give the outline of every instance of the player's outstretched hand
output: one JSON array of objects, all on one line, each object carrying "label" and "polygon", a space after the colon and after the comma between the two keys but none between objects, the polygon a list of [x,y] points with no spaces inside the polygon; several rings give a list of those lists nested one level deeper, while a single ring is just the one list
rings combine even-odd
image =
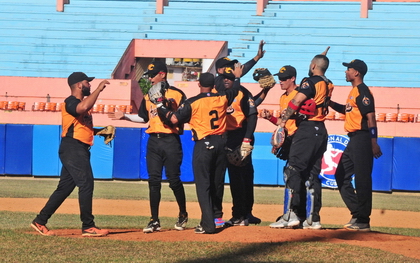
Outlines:
[{"label": "player's outstretched hand", "polygon": [[259,45],[258,52],[256,57],[258,58],[256,59],[260,59],[263,58],[264,54],[265,54],[265,50],[263,50],[264,46],[265,43],[267,43],[263,40],[261,40]]},{"label": "player's outstretched hand", "polygon": [[113,120],[119,120],[124,118],[124,112],[121,111],[117,108],[115,108],[115,112],[108,113],[108,117],[112,119]]}]

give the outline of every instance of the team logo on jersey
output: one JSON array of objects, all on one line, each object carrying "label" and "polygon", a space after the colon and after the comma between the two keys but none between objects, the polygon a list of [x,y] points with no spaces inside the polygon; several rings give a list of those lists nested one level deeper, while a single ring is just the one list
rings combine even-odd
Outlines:
[{"label": "team logo on jersey", "polygon": [[302,89],[308,89],[309,87],[309,83],[307,82],[303,82],[305,83],[301,83],[303,84],[299,87]]},{"label": "team logo on jersey", "polygon": [[226,110],[226,113],[229,114],[233,114],[235,110],[234,109],[232,106],[228,106]]},{"label": "team logo on jersey", "polygon": [[364,96],[362,100],[363,105],[366,106],[370,105],[370,99],[368,97]]},{"label": "team logo on jersey", "polygon": [[349,104],[351,103],[347,103],[345,109],[346,112],[351,112],[353,107]]},{"label": "team logo on jersey", "polygon": [[348,144],[349,140],[348,136],[344,135],[329,135],[327,149],[324,153],[321,166],[321,170],[319,176],[323,187],[337,188],[337,184],[335,180],[335,173],[343,152]]},{"label": "team logo on jersey", "polygon": [[253,99],[251,98],[249,98],[248,101],[249,106],[252,108],[256,107],[255,106],[255,103]]}]

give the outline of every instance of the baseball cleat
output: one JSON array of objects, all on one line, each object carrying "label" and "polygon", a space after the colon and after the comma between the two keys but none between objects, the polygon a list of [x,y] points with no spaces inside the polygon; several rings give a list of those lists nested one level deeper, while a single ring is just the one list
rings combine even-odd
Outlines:
[{"label": "baseball cleat", "polygon": [[195,229],[194,233],[197,234],[205,234],[206,233],[202,226],[198,225]]},{"label": "baseball cleat", "polygon": [[95,227],[90,227],[92,228],[84,229],[82,231],[82,236],[85,237],[100,237],[105,236],[109,234],[109,231],[107,230],[102,229]]},{"label": "baseball cleat", "polygon": [[248,226],[249,224],[249,222],[247,218],[242,218],[244,217],[238,218],[234,218],[234,217],[230,219],[231,220],[226,221],[225,226],[229,227],[232,226]]},{"label": "baseball cleat", "polygon": [[322,228],[322,227],[319,221],[315,222],[313,222],[310,224],[309,224],[306,219],[303,223],[303,229],[309,229],[318,230]]},{"label": "baseball cleat", "polygon": [[351,219],[348,223],[343,226],[345,228],[346,228],[355,223],[356,223],[357,219],[358,218],[351,218]]},{"label": "baseball cleat", "polygon": [[39,233],[44,236],[55,236],[56,234],[52,231],[50,230],[44,225],[39,224],[35,222],[32,222],[31,225],[31,227]]},{"label": "baseball cleat", "polygon": [[259,224],[261,223],[261,219],[252,215],[253,214],[248,214],[248,220],[249,224]]},{"label": "baseball cleat", "polygon": [[[279,218],[278,221],[275,222],[270,224],[270,227],[273,228],[294,228],[299,226],[300,225],[300,221],[296,214],[295,213],[291,211],[284,215]],[[288,221],[284,219],[288,217]]]},{"label": "baseball cleat", "polygon": [[159,219],[155,220],[151,218],[148,224],[144,229],[143,227],[143,232],[146,233],[153,233],[155,231],[160,231],[161,228]]},{"label": "baseball cleat", "polygon": [[175,229],[180,231],[184,230],[188,221],[188,213],[184,213],[186,214],[180,214],[180,216],[179,216],[177,221],[175,225]]},{"label": "baseball cleat", "polygon": [[347,227],[346,229],[352,231],[358,231],[369,232],[370,230],[370,224],[368,223],[357,223],[357,222]]}]

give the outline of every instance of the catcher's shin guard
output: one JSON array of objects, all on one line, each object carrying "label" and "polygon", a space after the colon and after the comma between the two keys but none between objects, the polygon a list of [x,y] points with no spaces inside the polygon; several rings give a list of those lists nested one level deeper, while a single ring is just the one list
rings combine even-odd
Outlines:
[{"label": "catcher's shin guard", "polygon": [[286,215],[291,209],[291,204],[292,200],[293,190],[289,188],[288,184],[288,180],[290,177],[290,170],[293,170],[293,167],[286,165],[283,169],[283,173],[285,185],[284,202],[284,210],[283,214]]},{"label": "catcher's shin guard", "polygon": [[310,181],[306,181],[305,183],[306,189],[307,198],[306,199],[306,220],[309,225],[313,224],[312,223],[312,217],[314,209],[314,190]]},{"label": "catcher's shin guard", "polygon": [[288,210],[289,212],[291,208],[292,194],[292,189],[286,187],[285,189],[284,196],[284,209],[283,214],[287,214]]}]

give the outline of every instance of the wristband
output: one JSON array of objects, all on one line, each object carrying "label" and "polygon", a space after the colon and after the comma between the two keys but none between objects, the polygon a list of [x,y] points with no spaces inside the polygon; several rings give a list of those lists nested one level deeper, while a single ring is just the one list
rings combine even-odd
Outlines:
[{"label": "wristband", "polygon": [[248,143],[250,143],[252,140],[248,138],[244,138],[243,141],[243,142]]},{"label": "wristband", "polygon": [[299,106],[294,105],[291,100],[288,105],[288,108],[289,106],[292,110],[297,111],[299,107]]},{"label": "wristband", "polygon": [[278,119],[276,117],[272,116],[271,117],[269,120],[271,122],[276,125],[277,125],[277,123]]},{"label": "wristband", "polygon": [[378,136],[377,127],[370,127],[369,130],[371,137],[372,138],[377,138]]}]

